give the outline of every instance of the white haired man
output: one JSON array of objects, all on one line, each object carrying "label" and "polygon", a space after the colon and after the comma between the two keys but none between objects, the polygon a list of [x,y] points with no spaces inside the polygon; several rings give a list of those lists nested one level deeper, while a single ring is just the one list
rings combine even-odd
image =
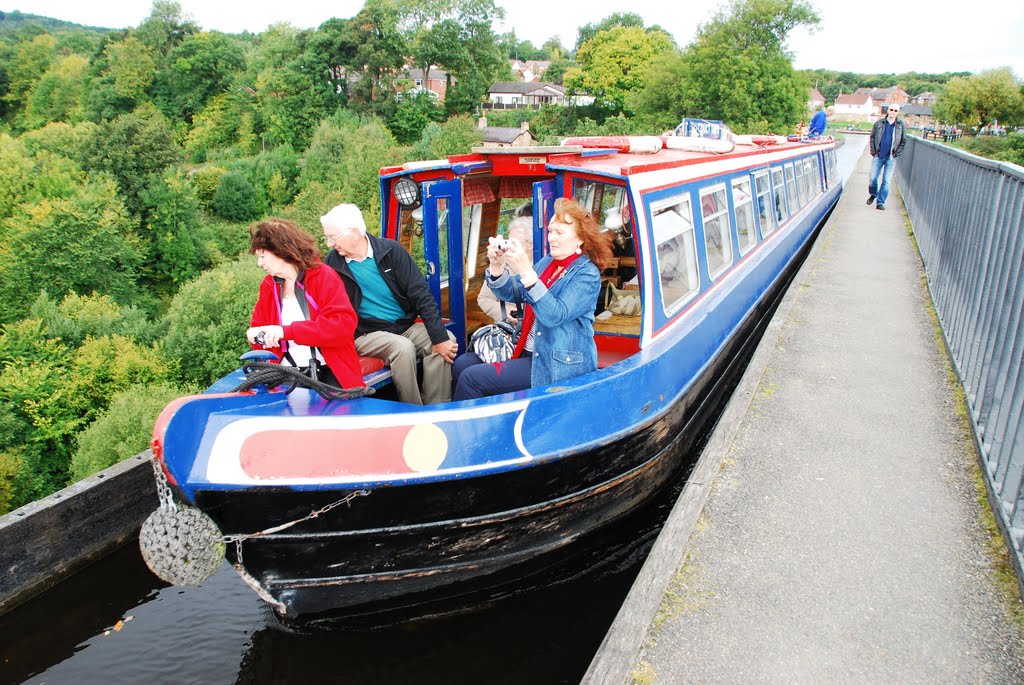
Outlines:
[{"label": "white haired man", "polygon": [[869,179],[867,204],[870,205],[877,200],[876,209],[884,211],[894,169],[895,160],[902,152],[906,144],[905,129],[904,123],[897,117],[901,107],[897,102],[889,105],[885,116],[877,120],[873,126],[869,141],[869,150],[873,159]]},{"label": "white haired man", "polygon": [[[341,204],[320,218],[324,241],[331,250],[323,260],[342,277],[349,298],[359,317],[355,340],[356,351],[362,356],[381,358],[391,368],[393,381],[400,401],[413,404],[431,404],[451,400],[451,364],[458,351],[458,345],[443,325],[438,308],[419,268],[398,242],[367,234],[362,212],[353,204]],[[417,382],[417,362],[423,360],[422,389]]]}]

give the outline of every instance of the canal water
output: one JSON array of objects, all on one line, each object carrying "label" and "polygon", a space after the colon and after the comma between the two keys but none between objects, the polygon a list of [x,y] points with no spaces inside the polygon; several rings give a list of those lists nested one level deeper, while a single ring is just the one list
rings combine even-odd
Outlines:
[{"label": "canal water", "polygon": [[[684,481],[680,482],[646,510],[608,533],[608,545],[597,551],[581,573],[553,587],[527,592],[461,615],[421,619],[372,629],[296,632],[282,628],[273,615],[228,565],[198,588],[169,587],[149,572],[135,545],[129,545],[35,599],[0,617],[0,683],[73,684],[141,683],[145,685],[339,683],[350,685],[485,683],[576,684],[582,677],[623,601]],[[842,177],[848,179],[866,144],[866,136],[852,136],[837,152]],[[695,461],[706,434],[687,462]]]}]

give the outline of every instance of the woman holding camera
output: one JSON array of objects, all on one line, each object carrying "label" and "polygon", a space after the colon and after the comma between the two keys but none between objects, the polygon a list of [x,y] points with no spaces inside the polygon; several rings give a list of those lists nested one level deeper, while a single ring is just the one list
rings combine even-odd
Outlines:
[{"label": "woman holding camera", "polygon": [[533,265],[531,255],[517,239],[503,245],[494,238],[489,239],[487,284],[499,299],[508,302],[521,301],[526,305],[521,336],[511,360],[487,365],[472,352],[460,356],[453,365],[454,400],[465,400],[551,384],[597,369],[597,352],[593,337],[594,312],[601,284],[600,274],[612,257],[610,242],[587,211],[572,199],[560,198],[554,203],[554,214],[548,226],[549,254]]},{"label": "woman holding camera", "polygon": [[298,367],[308,367],[315,353],[317,362],[327,365],[319,367],[318,380],[347,389],[365,387],[354,343],[357,315],[349,300],[341,279],[333,269],[321,264],[315,239],[291,221],[269,217],[250,227],[250,254],[256,254],[258,265],[268,273],[262,282],[246,336],[253,349],[270,349],[281,362]]}]

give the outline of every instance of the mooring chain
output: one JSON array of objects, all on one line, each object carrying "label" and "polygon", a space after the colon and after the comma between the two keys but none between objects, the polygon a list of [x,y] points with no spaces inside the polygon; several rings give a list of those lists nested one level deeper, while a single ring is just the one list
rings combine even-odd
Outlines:
[{"label": "mooring chain", "polygon": [[163,471],[155,455],[151,460],[151,465],[153,469],[156,487],[160,508],[173,511],[177,510],[177,505],[174,500],[169,484]]},{"label": "mooring chain", "polygon": [[339,506],[350,502],[357,497],[369,495],[371,491],[363,489],[351,492],[343,498],[314,511],[304,517],[270,528],[254,533],[223,536],[222,541],[228,544],[235,543],[237,562],[239,566],[243,563],[241,543],[245,540],[279,532],[300,523],[314,519],[320,515],[326,513]]}]

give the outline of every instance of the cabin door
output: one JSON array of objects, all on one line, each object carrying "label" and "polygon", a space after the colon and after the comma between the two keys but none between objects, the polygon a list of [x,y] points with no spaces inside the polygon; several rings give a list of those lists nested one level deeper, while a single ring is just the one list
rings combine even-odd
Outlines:
[{"label": "cabin door", "polygon": [[555,197],[555,180],[550,180],[533,183],[533,187],[534,257],[534,262],[538,261],[542,256],[548,252],[548,247],[546,241],[546,227],[553,213],[553,208]]},{"label": "cabin door", "polygon": [[423,235],[427,282],[432,295],[440,304],[442,317],[458,342],[460,353],[466,350],[466,315],[464,276],[464,246],[461,180],[427,182],[423,184]]}]

